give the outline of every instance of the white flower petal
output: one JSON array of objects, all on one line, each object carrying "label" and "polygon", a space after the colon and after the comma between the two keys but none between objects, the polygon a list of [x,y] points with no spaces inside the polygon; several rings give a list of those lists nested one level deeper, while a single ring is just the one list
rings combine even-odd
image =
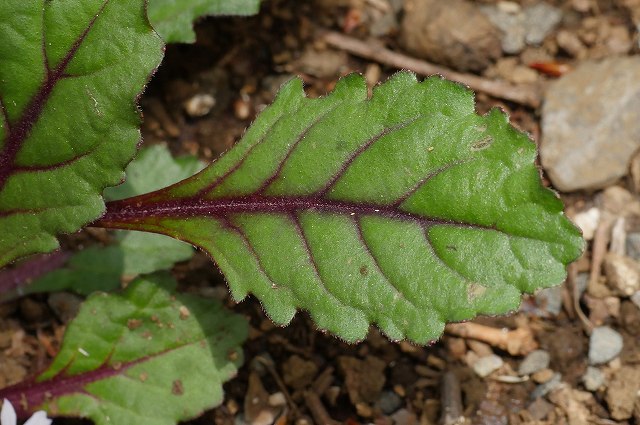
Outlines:
[{"label": "white flower petal", "polygon": [[24,425],[50,425],[52,422],[52,420],[48,418],[45,411],[36,411],[32,416]]},{"label": "white flower petal", "polygon": [[17,417],[14,409],[11,403],[6,399],[4,399],[1,412],[0,413],[0,425],[16,425],[17,421]]}]

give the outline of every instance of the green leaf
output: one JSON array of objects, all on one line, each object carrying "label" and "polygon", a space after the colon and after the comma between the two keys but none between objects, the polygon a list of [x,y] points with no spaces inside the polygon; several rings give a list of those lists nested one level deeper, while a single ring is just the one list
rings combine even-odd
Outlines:
[{"label": "green leaf", "polygon": [[375,323],[391,338],[425,343],[439,337],[446,322],[469,319],[475,315],[505,313],[518,307],[521,293],[560,283],[565,277],[567,264],[579,257],[584,243],[579,230],[562,214],[563,205],[555,194],[542,186],[535,163],[536,147],[527,137],[510,126],[504,113],[496,109],[484,116],[475,115],[473,93],[462,86],[434,76],[419,84],[413,74],[402,72],[376,88],[370,100],[364,78],[355,74],[340,80],[331,94],[321,99],[306,99],[299,78],[284,85],[273,105],[265,110],[235,147],[199,174],[178,184],[153,193],[108,204],[107,213],[97,225],[165,233],[200,246],[210,253],[228,279],[233,296],[239,300],[253,292],[276,323],[288,323],[298,307],[309,311],[318,326],[352,342],[364,338],[371,323]]},{"label": "green leaf", "polygon": [[101,194],[103,189],[122,180],[124,167],[133,156],[140,138],[139,126],[140,118],[135,102],[145,83],[162,58],[162,42],[148,24],[143,0],[73,0],[59,1],[37,0],[3,0],[0,6],[0,138],[0,266],[30,253],[51,251],[58,246],[55,234],[75,231],[99,216],[105,210]]},{"label": "green leaf", "polygon": [[196,157],[191,155],[174,158],[165,145],[153,145],[141,149],[136,157],[126,168],[126,180],[118,186],[106,188],[103,193],[105,200],[117,200],[142,194],[166,187],[189,177],[204,168],[204,164]]},{"label": "green leaf", "polygon": [[222,400],[222,384],[235,375],[242,358],[241,344],[247,336],[248,328],[244,319],[225,310],[219,303],[189,295],[174,294],[175,282],[167,276],[153,276],[133,281],[122,295],[93,294],[83,305],[77,317],[68,327],[60,351],[49,368],[33,381],[0,390],[0,398],[7,398],[20,410],[19,415],[24,416],[32,410],[45,409],[53,416],[75,416],[89,418],[99,425],[114,424],[120,425],[150,423],[157,425],[172,424],[198,416],[204,410],[218,405]]},{"label": "green leaf", "polygon": [[178,1],[172,0],[150,0],[148,10],[150,21],[156,30],[167,43],[195,43],[195,34],[192,27],[193,22],[198,18],[205,16],[226,15],[252,15],[258,12],[260,5],[260,0],[182,0]]},{"label": "green leaf", "polygon": [[[117,231],[114,244],[106,247],[93,246],[74,254],[65,268],[52,271],[21,289],[20,294],[66,290],[72,290],[77,293],[87,295],[97,290],[107,291],[118,288],[123,280],[127,281],[137,276],[171,268],[176,262],[188,260],[193,254],[193,248],[185,243],[163,235],[129,231]],[[120,199],[141,194],[167,186],[191,176],[203,168],[203,163],[193,156],[173,158],[165,145],[155,145],[141,149],[138,155],[126,168],[126,182],[116,187],[107,188],[103,193],[106,200]]]},{"label": "green leaf", "polygon": [[79,294],[88,295],[95,291],[107,291],[119,288],[123,281],[127,281],[139,275],[170,269],[176,262],[188,260],[193,254],[193,248],[185,243],[160,235],[129,231],[117,232],[115,244],[105,247],[95,246],[79,251],[72,256],[65,267],[51,272],[35,280],[19,290],[19,295],[42,292],[49,292],[65,290],[71,290]]}]

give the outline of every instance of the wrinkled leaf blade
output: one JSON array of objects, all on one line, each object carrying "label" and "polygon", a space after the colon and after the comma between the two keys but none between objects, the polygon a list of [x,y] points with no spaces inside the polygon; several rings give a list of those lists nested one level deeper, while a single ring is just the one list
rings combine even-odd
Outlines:
[{"label": "wrinkled leaf blade", "polygon": [[148,423],[167,425],[198,416],[206,409],[213,407],[222,401],[222,384],[235,375],[242,358],[241,344],[247,336],[248,328],[245,320],[227,311],[217,302],[190,295],[174,294],[175,282],[167,276],[159,275],[136,279],[121,295],[94,294],[86,300],[76,318],[67,329],[61,349],[50,367],[34,381],[0,390],[0,398],[8,398],[16,406],[20,406],[22,417],[30,411],[44,408],[52,415],[90,418],[97,424],[139,424],[142,418]]},{"label": "wrinkled leaf blade", "polygon": [[105,210],[101,194],[103,189],[122,180],[124,167],[133,156],[140,138],[139,115],[135,101],[149,77],[162,58],[162,43],[148,24],[143,0],[127,1],[120,0],[28,1],[7,0],[0,3],[0,106],[0,235],[0,266],[29,253],[53,251],[58,245],[55,234],[75,231],[100,215]]},{"label": "wrinkled leaf blade", "polygon": [[111,204],[99,225],[164,233],[194,243],[209,252],[225,274],[234,297],[240,301],[250,292],[260,299],[268,314],[278,323],[287,323],[299,308],[308,310],[318,326],[352,342],[364,338],[371,322],[377,324],[391,339],[409,339],[423,344],[439,337],[446,322],[468,319],[479,313],[498,314],[518,308],[521,293],[557,284],[564,280],[566,265],[578,257],[584,247],[580,232],[563,215],[561,202],[554,193],[543,187],[535,163],[536,146],[524,135],[510,126],[504,114],[497,109],[484,116],[475,115],[473,93],[461,86],[434,76],[419,84],[411,73],[400,73],[376,88],[370,100],[363,77],[353,75],[340,80],[331,94],[321,99],[306,99],[300,79],[283,86],[273,105],[265,110],[233,149],[199,174],[164,190]]},{"label": "wrinkled leaf blade", "polygon": [[156,30],[167,43],[195,43],[195,33],[192,26],[196,19],[207,16],[238,15],[242,16],[256,14],[260,6],[260,0],[183,0],[179,1],[169,0],[150,0],[148,10],[150,21]]}]

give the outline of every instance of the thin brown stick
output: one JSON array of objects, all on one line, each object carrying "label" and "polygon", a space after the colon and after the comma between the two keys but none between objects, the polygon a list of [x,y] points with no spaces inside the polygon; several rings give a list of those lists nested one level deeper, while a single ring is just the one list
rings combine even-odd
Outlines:
[{"label": "thin brown stick", "polygon": [[324,32],[321,39],[332,46],[358,56],[400,69],[407,69],[422,75],[429,75],[438,74],[448,79],[459,82],[476,91],[483,92],[492,96],[535,108],[541,106],[542,94],[539,87],[532,85],[514,85],[503,81],[486,79],[473,74],[461,73],[418,59],[386,49],[377,41],[364,41],[335,32]]},{"label": "thin brown stick", "polygon": [[338,422],[332,419],[329,415],[321,401],[319,396],[315,393],[311,391],[305,391],[303,395],[304,395],[305,404],[311,413],[314,419],[317,424],[338,425]]},{"label": "thin brown stick", "polygon": [[282,393],[283,393],[290,409],[291,409],[294,414],[297,414],[297,405],[293,400],[285,384],[281,378],[276,370],[273,362],[271,359],[261,355],[258,355],[255,359],[263,364],[274,380]]},{"label": "thin brown stick", "polygon": [[594,327],[593,323],[592,323],[584,313],[581,307],[580,303],[580,299],[581,295],[578,286],[577,281],[577,277],[578,271],[575,263],[573,263],[568,266],[567,279],[567,285],[572,295],[572,306],[573,310],[579,318],[586,333],[590,335]]},{"label": "thin brown stick", "polygon": [[460,383],[458,379],[454,373],[449,371],[444,374],[442,380],[442,390],[441,399],[442,403],[440,423],[443,425],[459,425],[464,423],[465,419],[463,415],[463,410]]}]

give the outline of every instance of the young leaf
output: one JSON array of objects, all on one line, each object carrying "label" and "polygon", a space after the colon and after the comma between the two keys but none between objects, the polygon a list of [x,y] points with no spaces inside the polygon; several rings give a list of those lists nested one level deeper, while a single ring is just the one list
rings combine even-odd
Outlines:
[{"label": "young leaf", "polygon": [[258,12],[261,0],[182,0],[178,1],[172,0],[149,0],[148,12],[151,23],[163,39],[169,43],[195,43],[195,34],[192,27],[193,21],[200,17],[218,15],[250,15]]},{"label": "young leaf", "polygon": [[153,145],[141,149],[133,161],[126,168],[126,180],[118,186],[105,188],[103,195],[106,201],[117,200],[142,194],[166,187],[189,177],[204,168],[204,164],[194,156],[183,156],[174,158],[166,146],[162,145]]},{"label": "young leaf", "polygon": [[[188,260],[193,254],[193,248],[185,243],[163,235],[131,231],[116,231],[114,244],[106,247],[98,246],[90,247],[73,254],[65,268],[58,268],[31,282],[23,282],[23,286],[12,295],[24,295],[29,293],[68,290],[87,295],[97,290],[107,291],[120,287],[123,278],[129,280],[137,276],[171,268],[176,262]],[[156,145],[141,149],[137,156],[126,168],[126,181],[118,186],[105,189],[104,196],[106,200],[120,199],[141,194],[164,187],[189,177],[203,168],[203,163],[193,156],[173,158],[166,146]],[[8,299],[10,294],[2,294],[1,299]],[[0,273],[0,290],[2,287],[2,277]]]},{"label": "young leaf", "polygon": [[363,77],[354,75],[341,79],[328,97],[313,100],[305,97],[300,79],[284,85],[273,105],[265,110],[235,147],[199,174],[171,187],[142,196],[111,203],[98,225],[160,232],[192,242],[209,252],[227,277],[234,298],[243,299],[250,291],[258,297],[269,315],[278,323],[288,323],[298,307],[308,310],[320,328],[327,329],[351,342],[363,338],[373,321],[392,339],[408,338],[421,344],[439,337],[446,322],[468,319],[478,313],[497,314],[517,308],[521,293],[556,284],[565,278],[565,266],[579,256],[584,245],[579,231],[562,214],[562,203],[551,191],[542,187],[535,163],[536,147],[527,137],[510,126],[506,116],[497,109],[481,117],[474,113],[473,93],[461,86],[434,76],[419,84],[411,73],[402,72],[376,88],[370,100]]},{"label": "young leaf", "polygon": [[170,269],[176,262],[188,260],[193,254],[193,248],[187,244],[175,240],[163,235],[158,235],[139,232],[121,231],[116,235],[114,244],[106,247],[94,246],[82,250],[72,255],[65,267],[54,270],[20,288],[16,293],[3,296],[4,300],[20,295],[42,292],[49,292],[65,290],[70,290],[83,295],[88,295],[95,291],[107,291],[116,289],[120,287],[124,279],[129,280],[139,275]]},{"label": "young leaf", "polygon": [[144,1],[101,0],[47,1],[3,0],[0,6],[0,138],[0,266],[29,253],[53,251],[58,245],[55,234],[75,231],[100,215],[105,210],[101,194],[104,187],[116,184],[122,179],[124,166],[133,156],[140,138],[138,112],[134,101],[162,57],[162,42],[149,26],[145,13]]},{"label": "young leaf", "polygon": [[93,294],[83,305],[76,319],[69,325],[60,351],[49,368],[33,381],[0,390],[0,399],[7,398],[19,409],[19,416],[27,416],[32,410],[45,409],[53,416],[74,416],[90,418],[97,424],[130,424],[151,423],[159,425],[170,424],[197,416],[204,410],[215,406],[222,401],[222,383],[233,376],[242,360],[241,344],[247,336],[247,325],[245,320],[228,312],[218,303],[187,295],[176,295],[173,291],[176,283],[167,276],[151,276],[133,281],[122,295]]}]

